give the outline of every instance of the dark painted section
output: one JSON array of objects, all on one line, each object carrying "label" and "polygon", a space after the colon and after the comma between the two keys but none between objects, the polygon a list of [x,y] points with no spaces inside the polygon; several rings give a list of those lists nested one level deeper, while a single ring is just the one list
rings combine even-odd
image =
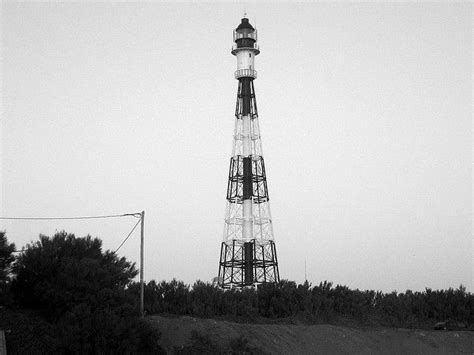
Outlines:
[{"label": "dark painted section", "polygon": [[242,17],[241,22],[236,29],[237,32],[243,33],[245,30],[253,32],[254,31],[254,27],[250,24],[248,19],[247,18],[243,18]]},{"label": "dark painted section", "polygon": [[0,355],[5,355],[7,354],[6,341],[5,334],[4,330],[0,330]]},{"label": "dark painted section", "polygon": [[245,280],[245,284],[249,284],[247,285],[253,284],[254,280],[253,269],[254,264],[253,261],[253,243],[251,242],[248,242],[244,243],[244,260]]},{"label": "dark painted section", "polygon": [[253,188],[252,183],[252,162],[250,157],[244,157],[243,160],[243,194],[242,198],[243,200],[247,200],[251,198],[252,196],[252,192]]},{"label": "dark painted section", "polygon": [[247,77],[243,77],[239,79],[241,82],[241,87],[242,109],[242,115],[245,116],[249,115],[251,111],[251,81],[252,79]]},{"label": "dark painted section", "polygon": [[254,79],[250,77],[240,77],[239,80],[237,97],[235,115],[236,119],[240,119],[244,116],[248,116],[249,115],[252,120],[258,115],[257,110],[257,106],[256,102],[254,85],[253,83]]},{"label": "dark painted section", "polygon": [[237,40],[236,39],[237,48],[254,48],[254,46],[255,40],[250,38],[242,38]]}]

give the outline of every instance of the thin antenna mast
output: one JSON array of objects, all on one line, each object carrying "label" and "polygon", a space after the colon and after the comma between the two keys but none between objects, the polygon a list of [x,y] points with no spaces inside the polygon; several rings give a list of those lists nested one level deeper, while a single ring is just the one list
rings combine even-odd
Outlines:
[{"label": "thin antenna mast", "polygon": [[307,283],[307,273],[306,262],[306,258],[305,260],[305,264],[304,262],[305,268],[305,280]]}]

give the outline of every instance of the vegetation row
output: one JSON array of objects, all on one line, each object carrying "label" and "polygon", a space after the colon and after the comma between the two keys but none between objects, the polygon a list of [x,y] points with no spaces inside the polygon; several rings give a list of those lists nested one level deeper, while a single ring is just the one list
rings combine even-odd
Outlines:
[{"label": "vegetation row", "polygon": [[[270,320],[302,321],[308,323],[347,323],[412,328],[432,328],[435,323],[441,321],[448,321],[460,328],[470,328],[474,323],[474,295],[468,292],[462,285],[457,289],[437,290],[427,289],[421,292],[413,292],[409,290],[403,293],[353,290],[345,286],[338,285],[334,287],[332,283],[325,281],[315,286],[308,283],[298,284],[292,281],[283,280],[277,284],[262,284],[256,288],[223,290],[215,285],[199,281],[190,286],[176,280],[159,282],[151,281],[145,285],[145,309],[148,314],[156,314],[165,313],[198,317],[224,317],[236,320],[260,322]],[[139,295],[139,284],[134,283],[129,286],[129,292]]]}]

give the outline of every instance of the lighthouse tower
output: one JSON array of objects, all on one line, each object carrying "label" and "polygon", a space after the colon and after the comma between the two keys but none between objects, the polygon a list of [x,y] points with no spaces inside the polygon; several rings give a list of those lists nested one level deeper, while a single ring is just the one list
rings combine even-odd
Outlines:
[{"label": "lighthouse tower", "polygon": [[255,58],[260,52],[257,42],[257,32],[245,16],[233,33],[234,44],[231,52],[237,59],[237,69],[234,76],[238,81],[238,85],[232,155],[230,159],[223,241],[221,247],[218,283],[222,288],[253,286],[262,283],[279,282],[279,274],[276,250],[274,241],[264,161],[263,157],[254,85],[257,74],[255,70]]}]

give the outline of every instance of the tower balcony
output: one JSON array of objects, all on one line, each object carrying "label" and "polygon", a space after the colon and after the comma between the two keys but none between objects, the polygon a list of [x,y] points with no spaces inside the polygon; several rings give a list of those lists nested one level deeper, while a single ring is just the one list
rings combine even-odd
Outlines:
[{"label": "tower balcony", "polygon": [[236,71],[235,72],[235,78],[238,79],[242,77],[250,77],[254,79],[258,78],[257,77],[257,71],[249,69],[241,69]]}]

